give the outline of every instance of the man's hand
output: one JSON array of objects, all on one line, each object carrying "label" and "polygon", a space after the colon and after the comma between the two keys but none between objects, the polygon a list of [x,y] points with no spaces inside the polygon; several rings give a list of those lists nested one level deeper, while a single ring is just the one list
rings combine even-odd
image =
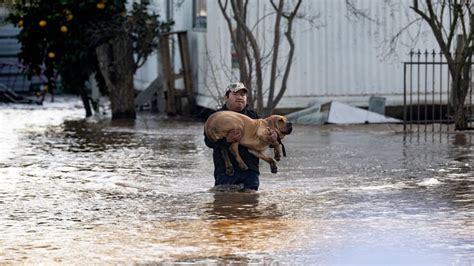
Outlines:
[{"label": "man's hand", "polygon": [[240,141],[240,140],[242,137],[242,132],[240,130],[236,129],[232,129],[227,135],[226,140],[228,143],[232,143]]}]

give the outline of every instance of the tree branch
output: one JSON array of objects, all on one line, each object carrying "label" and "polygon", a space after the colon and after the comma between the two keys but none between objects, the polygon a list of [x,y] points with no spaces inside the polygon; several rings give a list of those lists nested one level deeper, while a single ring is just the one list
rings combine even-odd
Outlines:
[{"label": "tree branch", "polygon": [[435,16],[435,15],[433,10],[431,1],[427,0],[428,9],[430,14],[430,16],[429,16],[418,8],[418,0],[413,0],[415,5],[411,8],[426,21],[431,28],[434,35],[439,45],[441,50],[445,56],[446,60],[447,60],[449,65],[454,65],[452,64],[453,60],[452,57],[450,53],[450,44],[449,42],[449,46],[444,39],[441,30],[439,26],[435,21],[437,21],[438,20],[432,17]]},{"label": "tree branch", "polygon": [[[249,41],[252,48],[253,53],[256,66],[255,70],[256,72],[256,76],[257,88],[262,88],[263,85],[262,74],[261,57],[259,48],[255,37],[249,28],[246,24],[244,20],[244,15],[238,8],[236,5],[236,0],[231,0],[231,3],[238,26],[242,29],[246,37]],[[257,89],[257,111],[263,110],[263,101],[261,89]]]},{"label": "tree branch", "polygon": [[270,78],[269,91],[267,103],[267,106],[271,106],[273,102],[275,87],[276,78],[275,78],[277,67],[279,53],[280,41],[280,27],[282,15],[282,11],[284,6],[283,0],[279,0],[278,8],[272,0],[271,0],[271,4],[276,11],[276,15],[274,28],[274,32],[272,50],[273,50],[271,64]]},{"label": "tree branch", "polygon": [[273,110],[279,102],[283,96],[287,88],[287,83],[291,69],[294,53],[295,49],[295,45],[291,33],[292,35],[293,25],[294,19],[302,2],[302,0],[298,0],[298,2],[295,7],[291,14],[287,17],[288,23],[287,32],[286,30],[285,35],[290,46],[290,49],[288,59],[286,66],[285,72],[281,83],[281,87],[279,92],[273,102],[271,106],[269,106],[270,110]]},{"label": "tree branch", "polygon": [[369,16],[366,11],[360,9],[356,7],[352,0],[345,0],[346,4],[346,6],[351,14],[352,14],[357,18],[355,19],[361,18],[366,19],[376,24],[379,24],[379,22],[375,19]]}]

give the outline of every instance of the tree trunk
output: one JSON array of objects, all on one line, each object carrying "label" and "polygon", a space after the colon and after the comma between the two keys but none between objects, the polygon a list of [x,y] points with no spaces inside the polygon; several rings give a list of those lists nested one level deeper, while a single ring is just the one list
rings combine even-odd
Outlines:
[{"label": "tree trunk", "polygon": [[468,126],[466,116],[465,102],[469,89],[469,81],[470,83],[469,75],[464,75],[468,72],[470,72],[470,68],[468,65],[464,65],[464,68],[460,74],[459,80],[453,83],[453,89],[455,92],[454,98],[455,98],[454,104],[455,110],[453,119],[455,123],[455,130],[465,130]]},{"label": "tree trunk", "polygon": [[[257,110],[258,113],[262,112],[263,108],[263,75],[262,58],[258,44],[255,36],[245,21],[245,14],[246,10],[241,10],[237,7],[238,1],[231,1],[232,10],[234,11],[234,17],[237,24],[237,28],[243,32],[245,36],[245,40],[248,40],[252,52],[255,65],[256,92]],[[251,95],[254,97],[256,95]]]},{"label": "tree trunk", "polygon": [[97,56],[99,64],[100,70],[105,80],[109,93],[111,103],[112,115],[112,119],[135,119],[136,117],[134,102],[133,75],[135,70],[134,68],[133,49],[132,42],[125,33],[123,33],[116,37],[111,44],[107,43],[101,45],[96,48]]},{"label": "tree trunk", "polygon": [[70,70],[66,71],[62,73],[64,85],[72,89],[76,90],[76,88],[83,103],[86,114],[86,118],[92,116],[92,111],[89,99],[87,92],[84,87],[84,79],[74,72],[74,69],[78,69],[76,68],[80,66],[71,66]]},{"label": "tree trunk", "polygon": [[237,53],[239,65],[240,79],[240,81],[244,83],[246,86],[248,90],[248,100],[251,104],[253,101],[253,96],[251,80],[249,76],[247,65],[247,55],[248,51],[246,49],[246,42],[245,35],[239,27],[236,31],[236,41],[235,45]]},{"label": "tree trunk", "polygon": [[465,35],[457,35],[457,44],[455,56],[454,61],[453,71],[451,73],[452,81],[452,88],[450,97],[451,103],[455,110],[453,118],[455,123],[455,130],[463,130],[467,129],[467,123],[465,111],[465,103],[466,97],[469,91],[470,74],[471,70],[471,64],[470,60],[466,62],[464,58],[464,49],[466,49],[465,42]]},{"label": "tree trunk", "polygon": [[86,113],[86,117],[88,117],[92,116],[92,110],[90,105],[89,98],[86,91],[83,86],[79,86],[79,93],[85,109]]},{"label": "tree trunk", "polygon": [[[235,41],[234,43],[238,57],[240,77],[240,81],[244,83],[248,90],[248,102],[253,104],[253,94],[251,80],[248,70],[247,65],[247,61],[248,53],[246,35],[241,27],[237,27],[235,31]],[[246,17],[247,13],[246,13],[243,1],[237,1],[237,5],[236,5],[243,14],[243,20],[246,21]]]}]

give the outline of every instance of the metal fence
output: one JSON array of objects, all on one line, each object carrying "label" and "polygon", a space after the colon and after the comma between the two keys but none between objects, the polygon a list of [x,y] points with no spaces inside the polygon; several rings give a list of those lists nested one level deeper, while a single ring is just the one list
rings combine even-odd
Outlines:
[{"label": "metal fence", "polygon": [[[454,111],[452,106],[450,106],[449,101],[451,86],[451,78],[446,60],[444,56],[441,52],[429,51],[410,52],[410,60],[404,63],[404,131],[451,131],[455,130],[453,115]],[[471,127],[472,107],[472,75],[470,75],[470,87],[466,98],[465,107],[467,112],[468,126]]]}]

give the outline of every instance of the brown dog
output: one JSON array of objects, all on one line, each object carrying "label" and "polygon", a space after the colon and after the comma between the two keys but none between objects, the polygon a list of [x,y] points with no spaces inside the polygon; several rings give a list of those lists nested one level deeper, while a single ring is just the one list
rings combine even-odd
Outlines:
[{"label": "brown dog", "polygon": [[[271,145],[274,149],[275,155],[275,159],[279,162],[281,155],[280,143],[282,145],[281,140],[286,135],[290,134],[292,130],[292,123],[288,122],[286,117],[278,115],[273,115],[263,119],[253,119],[239,113],[231,111],[220,111],[211,115],[207,120],[204,127],[205,134],[211,141],[216,142],[220,139],[225,138],[231,130],[239,130],[242,134],[240,141],[232,143],[229,149],[236,159],[241,169],[248,170],[247,166],[240,156],[238,149],[239,144],[248,148],[250,153],[263,160],[269,163],[271,168],[271,173],[277,173],[277,168],[275,160],[262,152]],[[233,176],[233,168],[226,149],[222,149],[226,168],[226,173]],[[272,130],[276,131],[278,138],[278,142],[272,142],[271,138]],[[283,146],[283,153],[285,157],[286,155]]]}]

